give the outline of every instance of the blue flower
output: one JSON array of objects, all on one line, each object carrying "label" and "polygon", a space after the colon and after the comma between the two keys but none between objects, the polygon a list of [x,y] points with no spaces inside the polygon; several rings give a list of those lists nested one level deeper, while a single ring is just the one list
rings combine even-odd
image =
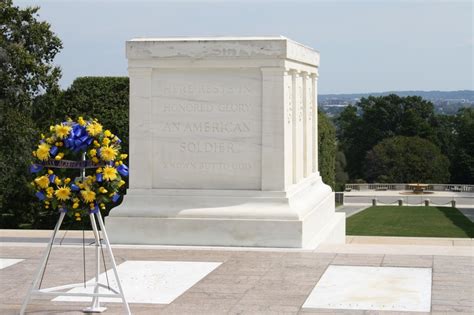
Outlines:
[{"label": "blue flower", "polygon": [[52,146],[50,150],[50,152],[51,156],[55,157],[54,156],[58,153],[58,147],[56,146]]},{"label": "blue flower", "polygon": [[30,167],[30,173],[37,173],[43,169],[43,166],[38,164],[32,164]]},{"label": "blue flower", "polygon": [[117,167],[117,170],[121,176],[123,176],[127,177],[129,175],[129,171],[127,166],[124,164],[122,164]]},{"label": "blue flower", "polygon": [[112,201],[115,202],[117,202],[120,198],[120,194],[115,193],[112,197]]},{"label": "blue flower", "polygon": [[90,137],[86,130],[86,128],[76,123],[74,123],[72,129],[72,133],[71,131],[69,135],[65,140],[65,146],[70,149],[74,152],[85,151],[89,145],[93,142],[93,138]]},{"label": "blue flower", "polygon": [[94,214],[99,212],[99,208],[97,204],[95,204],[95,207],[90,210],[91,211],[89,212]]},{"label": "blue flower", "polygon": [[55,179],[56,179],[56,175],[52,174],[49,176],[50,183],[54,183]]},{"label": "blue flower", "polygon": [[45,196],[41,191],[37,191],[39,192],[36,192],[35,196],[41,201],[45,200]]}]

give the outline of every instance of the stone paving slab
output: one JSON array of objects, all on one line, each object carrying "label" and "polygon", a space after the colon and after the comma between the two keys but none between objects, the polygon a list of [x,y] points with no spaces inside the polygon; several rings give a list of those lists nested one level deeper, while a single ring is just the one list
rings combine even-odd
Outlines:
[{"label": "stone paving slab", "polygon": [[[458,256],[407,254],[387,254],[320,252],[273,250],[248,250],[202,249],[128,248],[114,247],[114,253],[118,264],[128,260],[220,261],[222,264],[170,304],[131,304],[132,314],[346,314],[415,314],[413,313],[348,310],[302,309],[303,303],[329,265],[414,267],[433,268],[431,312],[436,313],[474,313],[474,257],[467,255]],[[0,314],[17,314],[31,281],[44,248],[36,244],[18,246],[13,243],[2,243],[0,247],[0,257],[25,260],[0,271]],[[54,248],[44,281],[44,286],[49,286],[82,281],[82,246],[68,245]],[[83,314],[79,311],[88,304],[73,302],[50,302],[51,298],[33,299],[28,308],[29,314]],[[86,248],[87,270],[92,276],[93,246]],[[122,310],[119,303],[103,303],[110,309],[104,314],[121,314]],[[458,246],[466,250],[473,249],[468,246]],[[348,244],[345,246],[359,246]]]}]

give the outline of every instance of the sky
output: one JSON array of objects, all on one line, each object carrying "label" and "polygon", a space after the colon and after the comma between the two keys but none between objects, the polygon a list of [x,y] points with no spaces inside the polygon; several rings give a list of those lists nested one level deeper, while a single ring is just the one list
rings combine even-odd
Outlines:
[{"label": "sky", "polygon": [[13,0],[14,4],[22,7],[36,5],[41,6],[39,19],[49,21],[53,31],[61,38],[64,47],[55,61],[62,69],[61,87],[67,88],[77,76],[127,76],[127,61],[125,55],[125,41],[137,37],[206,36],[247,36],[282,35],[318,50],[321,55],[319,93],[358,93],[409,90],[451,90],[474,89],[473,40],[473,1],[400,1],[390,0],[368,1],[305,1],[301,0],[285,1],[257,0],[225,1],[190,1],[60,0]]}]

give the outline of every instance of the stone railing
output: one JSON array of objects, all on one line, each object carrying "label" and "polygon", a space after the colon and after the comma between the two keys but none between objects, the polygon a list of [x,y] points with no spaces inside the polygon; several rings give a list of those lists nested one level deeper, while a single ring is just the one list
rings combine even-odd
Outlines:
[{"label": "stone railing", "polygon": [[[401,183],[368,183],[364,184],[345,184],[345,191],[368,191],[373,190],[377,191],[392,190],[398,191],[409,190],[413,190],[408,186],[411,184]],[[474,185],[454,184],[428,184],[426,191],[437,191],[460,192],[470,192],[474,193]]]}]

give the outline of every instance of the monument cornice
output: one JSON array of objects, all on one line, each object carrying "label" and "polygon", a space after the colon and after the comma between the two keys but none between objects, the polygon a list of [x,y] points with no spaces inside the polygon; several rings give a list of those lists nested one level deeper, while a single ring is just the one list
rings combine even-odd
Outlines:
[{"label": "monument cornice", "polygon": [[222,59],[284,59],[314,66],[319,66],[319,52],[292,40],[282,36],[270,36],[266,37],[214,37],[210,38],[202,37],[138,38],[127,41],[126,46],[126,55],[129,60],[140,59],[191,59],[198,60],[203,58]]}]

